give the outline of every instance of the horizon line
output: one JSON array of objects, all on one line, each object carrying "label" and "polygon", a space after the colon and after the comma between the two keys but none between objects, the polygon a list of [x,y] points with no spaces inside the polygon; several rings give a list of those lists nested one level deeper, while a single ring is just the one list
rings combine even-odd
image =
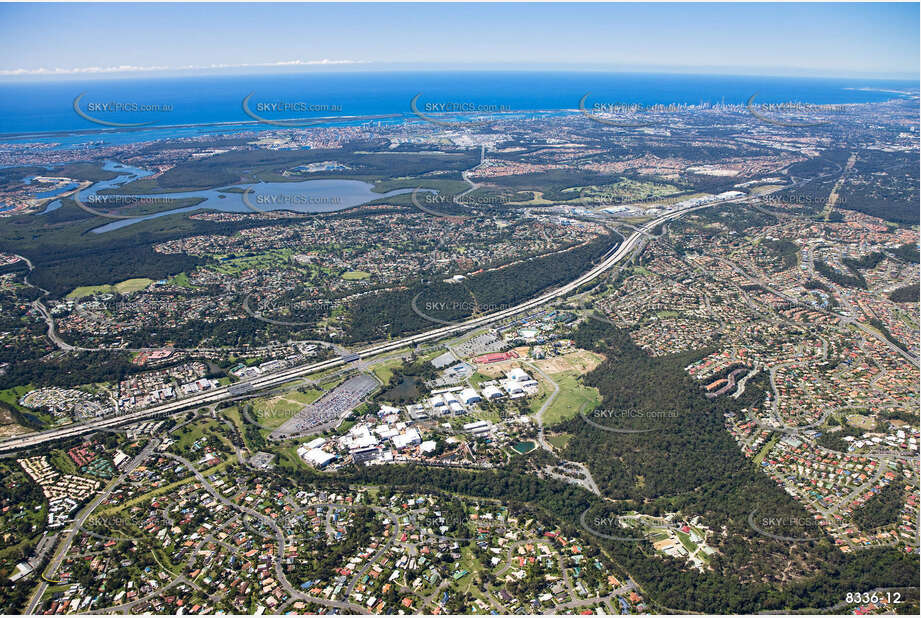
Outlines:
[{"label": "horizon line", "polygon": [[[645,73],[778,77],[857,79],[916,82],[921,84],[918,74],[906,72],[841,71],[819,68],[709,65],[692,66],[684,65],[617,65],[600,63],[512,62],[484,67],[476,62],[434,63],[430,64],[405,62],[371,61],[347,59],[323,59],[319,60],[294,60],[259,63],[173,66],[129,66],[19,69],[0,69],[0,82],[21,82],[90,80],[154,79],[158,78],[233,75],[278,75],[308,73],[380,72],[390,70],[394,72],[473,71],[486,73],[497,72],[566,71],[577,72]],[[262,68],[268,71],[251,71]]]}]

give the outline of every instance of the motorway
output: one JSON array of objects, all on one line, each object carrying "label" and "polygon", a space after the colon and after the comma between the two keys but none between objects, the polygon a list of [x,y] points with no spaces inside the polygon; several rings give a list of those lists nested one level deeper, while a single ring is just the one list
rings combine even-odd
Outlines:
[{"label": "motorway", "polygon": [[226,387],[222,387],[194,396],[127,414],[24,435],[0,441],[0,455],[97,431],[226,401],[241,394],[241,386],[250,393],[279,386],[294,379],[409,346],[478,328],[539,307],[551,301],[568,295],[580,287],[591,282],[616,265],[630,257],[637,248],[641,247],[647,234],[661,224],[678,218],[690,212],[713,206],[752,199],[747,196],[713,202],[670,212],[645,224],[617,246],[607,252],[600,263],[573,281],[513,307],[455,324],[438,327],[422,333],[370,346],[351,355],[293,368]]}]

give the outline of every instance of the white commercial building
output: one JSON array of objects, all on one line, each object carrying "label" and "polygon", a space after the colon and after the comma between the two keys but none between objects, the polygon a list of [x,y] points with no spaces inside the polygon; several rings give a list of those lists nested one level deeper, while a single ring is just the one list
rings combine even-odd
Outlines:
[{"label": "white commercial building", "polygon": [[323,468],[330,462],[336,458],[336,456],[318,448],[309,449],[302,452],[303,447],[297,451],[307,463],[317,468]]},{"label": "white commercial building", "polygon": [[531,376],[520,368],[515,368],[506,373],[507,379],[511,381],[522,382],[531,381]]},{"label": "white commercial building", "polygon": [[340,438],[340,446],[349,449],[361,449],[377,445],[378,440],[371,432],[367,425],[361,424],[352,428],[347,435]]},{"label": "white commercial building", "polygon": [[511,380],[506,380],[502,382],[502,387],[507,391],[510,396],[514,397],[518,396],[518,397],[526,395],[524,389],[521,383]]},{"label": "white commercial building", "polygon": [[447,405],[445,401],[441,395],[437,395],[430,398],[428,402],[429,406],[434,410],[439,410]]},{"label": "white commercial building", "polygon": [[464,431],[468,432],[476,436],[480,436],[488,434],[491,430],[492,426],[488,421],[478,421],[466,424],[463,427]]},{"label": "white commercial building", "polygon": [[480,396],[477,391],[472,388],[467,388],[460,392],[460,400],[466,405],[470,405],[478,402],[482,400]]},{"label": "white commercial building", "polygon": [[501,398],[503,395],[502,391],[492,384],[483,388],[483,396],[487,399],[492,399]]},{"label": "white commercial building", "polygon": [[327,443],[327,439],[319,437],[305,444],[307,449],[313,449],[320,448]]},{"label": "white commercial building", "polygon": [[398,450],[411,446],[421,444],[421,436],[415,428],[411,428],[402,434],[395,435],[391,439],[394,447]]}]

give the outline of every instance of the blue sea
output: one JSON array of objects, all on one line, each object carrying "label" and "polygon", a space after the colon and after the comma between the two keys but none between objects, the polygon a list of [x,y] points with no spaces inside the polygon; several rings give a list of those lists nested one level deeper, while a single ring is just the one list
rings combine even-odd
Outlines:
[{"label": "blue sea", "polygon": [[[426,113],[438,111],[445,105],[462,112],[496,110],[528,113],[538,111],[575,110],[584,95],[590,93],[589,103],[634,105],[722,103],[743,104],[757,92],[757,103],[782,103],[837,104],[885,101],[900,95],[885,90],[918,89],[918,82],[882,80],[710,75],[538,71],[528,72],[421,71],[417,72],[356,72],[259,75],[217,75],[135,79],[97,79],[84,81],[0,82],[0,141],[51,141],[65,145],[86,142],[122,143],[213,133],[275,129],[274,125],[258,123],[244,111],[243,102],[249,94],[248,109],[260,118],[281,121],[292,118],[334,118],[323,123],[355,124],[357,117],[388,115],[375,122],[400,122],[416,118],[409,104],[418,94],[417,109]],[[121,124],[147,122],[152,124],[141,129],[108,128],[81,117],[74,109],[74,100],[82,94],[78,107],[92,118]],[[145,111],[141,106],[158,106],[158,111]]]}]

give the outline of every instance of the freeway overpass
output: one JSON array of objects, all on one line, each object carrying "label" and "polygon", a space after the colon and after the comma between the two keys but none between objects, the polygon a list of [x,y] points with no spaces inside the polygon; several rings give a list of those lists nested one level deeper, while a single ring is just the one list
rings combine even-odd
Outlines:
[{"label": "freeway overpass", "polygon": [[471,330],[534,309],[551,301],[565,296],[596,278],[631,255],[634,250],[642,246],[645,236],[658,225],[703,208],[750,199],[745,197],[716,201],[668,213],[645,224],[617,246],[610,250],[597,265],[573,281],[522,303],[514,307],[385,343],[375,344],[349,355],[293,368],[226,387],[222,387],[194,396],[127,414],[28,434],[0,441],[0,455],[50,442],[60,440],[153,418],[160,417],[225,401],[239,395],[241,388],[249,393],[279,386],[296,378],[348,364],[354,360],[368,358],[416,344]]}]

